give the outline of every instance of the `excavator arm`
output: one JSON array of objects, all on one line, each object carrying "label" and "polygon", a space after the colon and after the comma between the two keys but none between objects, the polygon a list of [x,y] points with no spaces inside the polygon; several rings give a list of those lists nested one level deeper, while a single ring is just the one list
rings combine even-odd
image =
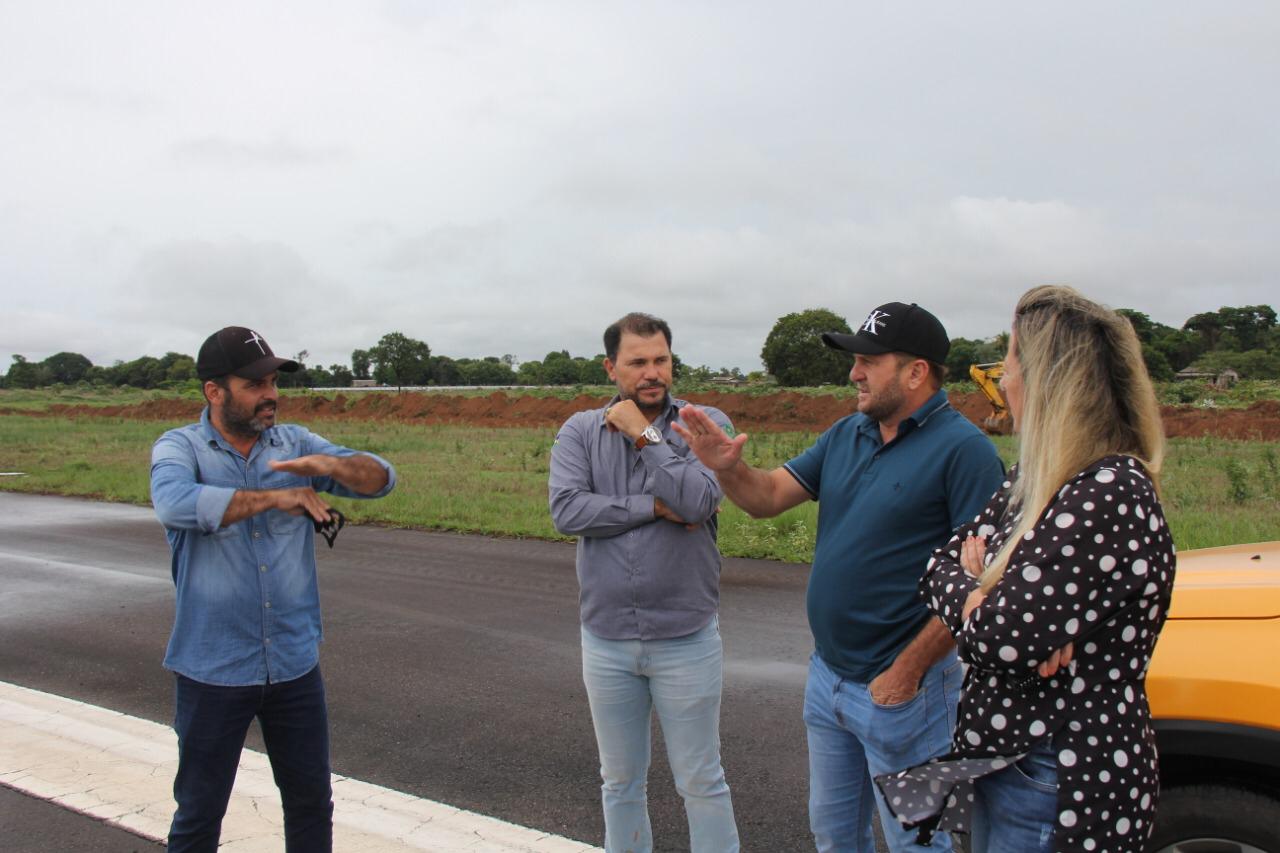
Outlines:
[{"label": "excavator arm", "polygon": [[1012,431],[1012,416],[997,384],[1004,371],[1004,362],[988,363],[971,365],[970,370],[971,377],[988,400],[992,408],[992,414],[984,420],[982,426],[989,433],[1008,436]]}]

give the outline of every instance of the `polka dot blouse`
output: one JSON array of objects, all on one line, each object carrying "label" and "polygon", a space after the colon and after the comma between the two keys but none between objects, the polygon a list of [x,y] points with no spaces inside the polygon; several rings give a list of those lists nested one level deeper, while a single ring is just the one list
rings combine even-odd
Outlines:
[{"label": "polka dot blouse", "polygon": [[[982,513],[935,553],[921,581],[921,592],[955,637],[960,658],[968,665],[952,752],[933,762],[876,779],[896,815],[907,825],[921,827],[925,836],[936,829],[968,831],[974,779],[1013,764],[1041,740],[1049,737],[1058,760],[1058,807],[1054,849],[1095,853],[1142,850],[1152,829],[1158,791],[1157,758],[1143,678],[1168,609],[1175,568],[1174,548],[1154,487],[1140,463],[1124,455],[1101,459],[1067,483],[1013,553],[1005,574],[966,621],[962,616],[963,603],[978,583],[960,565],[961,544],[970,533],[986,538],[988,561],[994,557],[1018,520],[1018,514],[1005,518],[1011,484],[1006,481]],[[1051,678],[1041,678],[1034,668],[1067,642],[1075,643],[1074,662]]]}]

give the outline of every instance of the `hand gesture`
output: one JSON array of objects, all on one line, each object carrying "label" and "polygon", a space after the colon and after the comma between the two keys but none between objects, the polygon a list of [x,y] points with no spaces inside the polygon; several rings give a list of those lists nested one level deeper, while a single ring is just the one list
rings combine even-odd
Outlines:
[{"label": "hand gesture", "polygon": [[296,516],[305,514],[315,520],[323,523],[330,520],[329,506],[310,486],[276,490],[277,500],[277,508],[290,514]]},{"label": "hand gesture", "polygon": [[693,405],[686,405],[680,411],[680,422],[672,422],[672,427],[686,442],[697,458],[708,468],[714,471],[723,471],[734,467],[741,459],[743,448],[748,438],[747,434],[741,433],[732,438],[702,410]]},{"label": "hand gesture", "polygon": [[620,432],[635,441],[650,424],[649,420],[639,409],[633,400],[625,399],[605,410],[605,422],[610,431]]}]

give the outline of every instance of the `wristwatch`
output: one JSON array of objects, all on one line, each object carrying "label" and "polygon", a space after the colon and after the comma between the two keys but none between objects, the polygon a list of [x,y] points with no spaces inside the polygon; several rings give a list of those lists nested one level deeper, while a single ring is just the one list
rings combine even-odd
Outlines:
[{"label": "wristwatch", "polygon": [[636,440],[635,445],[636,449],[640,450],[648,444],[655,444],[662,443],[663,439],[661,434],[654,425],[649,425]]}]

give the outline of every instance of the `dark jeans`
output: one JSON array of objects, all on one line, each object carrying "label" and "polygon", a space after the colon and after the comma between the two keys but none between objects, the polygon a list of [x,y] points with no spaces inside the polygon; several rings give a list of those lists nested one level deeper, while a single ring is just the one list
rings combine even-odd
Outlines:
[{"label": "dark jeans", "polygon": [[213,687],[176,674],[175,728],[179,746],[179,763],[173,792],[177,805],[168,840],[169,853],[215,852],[249,724],[258,718],[275,781],[282,794],[286,848],[290,853],[328,853],[332,848],[332,810],[327,713],[323,680],[318,666],[304,676],[287,682],[245,687]]}]

